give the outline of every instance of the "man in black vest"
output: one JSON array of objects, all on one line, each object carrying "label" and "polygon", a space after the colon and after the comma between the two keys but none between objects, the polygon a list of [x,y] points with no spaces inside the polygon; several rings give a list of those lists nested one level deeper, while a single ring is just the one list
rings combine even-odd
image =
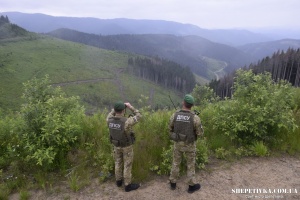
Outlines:
[{"label": "man in black vest", "polygon": [[[138,110],[133,107],[130,103],[124,103],[120,101],[115,103],[114,108],[108,115],[106,119],[109,129],[110,135],[110,139],[114,147],[115,172],[116,182],[117,187],[121,187],[124,180],[125,187],[125,191],[127,192],[138,189],[140,186],[140,184],[131,183],[132,176],[131,169],[132,171],[133,155],[133,144],[135,139],[132,131],[132,127],[139,121],[142,116]],[[126,107],[133,112],[134,116],[128,118],[124,117]],[[122,169],[124,165],[124,170]]]},{"label": "man in black vest", "polygon": [[200,184],[196,182],[195,177],[195,170],[196,148],[196,144],[197,136],[203,135],[203,131],[201,123],[200,118],[191,111],[191,109],[194,104],[194,98],[188,94],[184,96],[184,100],[182,103],[182,109],[176,112],[171,116],[169,124],[170,138],[174,141],[173,160],[171,172],[170,177],[169,177],[171,189],[174,190],[176,189],[176,182],[179,176],[179,169],[183,153],[185,153],[187,161],[187,175],[189,187],[187,192],[192,193],[200,189]]}]

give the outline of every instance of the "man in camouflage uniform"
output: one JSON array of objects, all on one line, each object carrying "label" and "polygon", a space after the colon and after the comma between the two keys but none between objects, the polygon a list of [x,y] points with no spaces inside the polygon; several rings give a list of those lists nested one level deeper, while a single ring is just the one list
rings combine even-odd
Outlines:
[{"label": "man in camouflage uniform", "polygon": [[[127,192],[138,189],[140,186],[140,184],[131,183],[132,176],[131,169],[132,171],[133,155],[133,144],[135,139],[132,131],[132,127],[139,121],[142,115],[140,114],[138,110],[133,107],[130,103],[124,103],[120,101],[114,104],[114,108],[108,115],[106,119],[109,128],[110,134],[110,139],[114,147],[115,172],[116,182],[116,186],[121,187],[124,179],[125,189],[126,193]],[[134,115],[128,118],[124,117],[125,111],[126,108],[130,109]]]},{"label": "man in camouflage uniform", "polygon": [[171,189],[174,190],[176,189],[176,182],[179,176],[180,165],[183,153],[185,153],[187,161],[187,175],[189,187],[187,192],[192,193],[200,189],[201,185],[195,181],[195,170],[196,148],[196,144],[197,136],[203,135],[203,131],[201,123],[200,118],[191,111],[191,109],[194,104],[194,98],[190,95],[185,95],[181,110],[177,111],[171,116],[169,124],[170,138],[174,141],[173,160],[171,172],[170,177],[169,177]]}]

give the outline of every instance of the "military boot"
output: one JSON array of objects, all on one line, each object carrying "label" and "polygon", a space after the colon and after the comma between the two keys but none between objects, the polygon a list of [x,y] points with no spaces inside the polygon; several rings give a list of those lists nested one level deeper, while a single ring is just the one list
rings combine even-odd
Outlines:
[{"label": "military boot", "polygon": [[201,187],[201,185],[200,184],[196,184],[192,186],[190,185],[189,184],[188,193],[192,193],[200,189]]},{"label": "military boot", "polygon": [[174,183],[170,182],[171,189],[174,190],[176,189],[176,183]]},{"label": "military boot", "polygon": [[133,184],[130,184],[126,186],[125,185],[125,190],[126,192],[130,192],[130,191],[138,189],[140,186],[140,184],[136,184],[132,183]]},{"label": "military boot", "polygon": [[119,187],[121,187],[123,183],[123,180],[118,180],[117,182],[116,180],[116,185]]}]

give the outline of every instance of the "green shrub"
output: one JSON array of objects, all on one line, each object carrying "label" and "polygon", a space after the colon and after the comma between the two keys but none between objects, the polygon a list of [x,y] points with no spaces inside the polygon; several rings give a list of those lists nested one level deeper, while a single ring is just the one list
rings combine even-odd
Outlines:
[{"label": "green shrub", "polygon": [[272,150],[277,150],[289,153],[289,154],[293,155],[300,152],[300,113],[298,109],[294,112],[294,117],[296,121],[297,126],[298,126],[295,131],[291,132],[287,131],[281,131],[279,135],[277,136],[277,140],[275,141],[270,145],[269,145]]},{"label": "green shrub", "polygon": [[297,88],[293,88],[292,91],[293,102],[294,108],[293,106],[294,110],[299,111],[300,109],[300,89],[298,86]]},{"label": "green shrub", "polygon": [[268,149],[264,144],[262,141],[258,141],[256,142],[252,145],[251,149],[254,153],[254,155],[259,156],[261,157],[269,155],[268,154]]},{"label": "green shrub", "polygon": [[0,200],[6,200],[10,199],[8,198],[11,191],[8,187],[9,186],[3,183],[2,185],[0,182]]},{"label": "green shrub", "polygon": [[296,127],[295,121],[293,117],[292,107],[293,107],[292,89],[291,85],[285,82],[274,83],[271,78],[270,74],[261,74],[255,75],[250,71],[246,71],[238,70],[234,85],[234,91],[233,99],[219,102],[205,109],[212,109],[214,110],[209,112],[213,114],[210,119],[213,124],[213,128],[224,134],[229,136],[229,138],[239,144],[250,144],[254,141],[263,141],[270,144],[282,130],[287,130],[291,133]]},{"label": "green shrub", "polygon": [[18,114],[8,114],[7,116],[3,117],[0,116],[0,168],[7,168],[10,164],[12,162],[15,160],[19,160],[22,152],[22,150],[18,136],[18,135],[22,130],[23,125],[24,127],[24,122]]},{"label": "green shrub", "polygon": [[68,184],[72,191],[77,192],[81,187],[80,181],[80,177],[75,173],[77,172],[72,172],[68,177]]},{"label": "green shrub", "polygon": [[163,147],[161,157],[162,155],[162,162],[159,164],[153,165],[150,168],[151,171],[155,171],[158,175],[169,175],[171,170],[172,165],[173,153],[173,144],[167,148]]},{"label": "green shrub", "polygon": [[30,199],[30,195],[28,191],[24,190],[21,190],[19,193],[20,197],[18,198],[21,200],[26,200]]},{"label": "green shrub", "polygon": [[234,155],[238,158],[241,158],[246,156],[250,156],[254,154],[253,153],[250,149],[250,148],[242,146],[238,148],[237,147],[234,151]]},{"label": "green shrub", "polygon": [[204,108],[211,103],[217,102],[218,100],[218,98],[214,92],[213,89],[209,88],[208,86],[196,85],[193,90],[192,93],[192,95],[195,99],[195,103],[196,105],[202,107],[200,108]]},{"label": "green shrub", "polygon": [[78,138],[82,133],[81,127],[79,125],[84,115],[84,110],[79,104],[78,97],[68,97],[63,93],[59,87],[55,88],[50,85],[47,75],[45,78],[39,80],[35,78],[25,83],[24,82],[25,90],[23,96],[25,101],[20,112],[25,124],[22,131],[18,136],[24,151],[24,158],[26,162],[31,163],[48,168],[59,167],[63,161],[60,160],[60,158],[64,159],[68,151],[75,145],[78,140]]},{"label": "green shrub", "polygon": [[219,147],[221,148],[217,148],[215,151],[215,154],[216,158],[221,159],[227,159],[231,154],[231,152],[230,151],[223,148],[223,147]]},{"label": "green shrub", "polygon": [[[158,175],[169,175],[171,170],[173,158],[173,144],[172,144],[168,146],[170,147],[163,147],[161,157],[162,155],[162,161],[160,164],[152,165],[151,170],[151,171],[155,171]],[[206,143],[206,140],[201,138],[197,140],[196,145],[196,168],[201,169],[205,168],[205,165],[208,161],[208,147]],[[185,171],[186,169],[186,163],[185,154],[182,159],[181,170],[181,171]]]},{"label": "green shrub", "polygon": [[208,162],[209,155],[209,151],[206,139],[200,138],[199,138],[196,143],[196,165],[198,169],[203,169],[205,168],[205,164],[209,163]]}]

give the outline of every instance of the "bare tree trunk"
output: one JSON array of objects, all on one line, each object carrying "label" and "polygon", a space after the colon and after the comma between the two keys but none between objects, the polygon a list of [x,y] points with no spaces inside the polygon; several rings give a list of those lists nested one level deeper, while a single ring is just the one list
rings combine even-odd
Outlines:
[{"label": "bare tree trunk", "polygon": [[298,61],[297,68],[297,69],[295,81],[295,85],[293,86],[298,87],[299,87],[299,83],[300,73],[299,66],[300,68],[300,64]]},{"label": "bare tree trunk", "polygon": [[[288,81],[291,82],[291,77],[293,69],[294,61],[292,60],[290,67],[290,72],[288,77]],[[292,59],[293,59],[293,58],[292,57]]]}]

